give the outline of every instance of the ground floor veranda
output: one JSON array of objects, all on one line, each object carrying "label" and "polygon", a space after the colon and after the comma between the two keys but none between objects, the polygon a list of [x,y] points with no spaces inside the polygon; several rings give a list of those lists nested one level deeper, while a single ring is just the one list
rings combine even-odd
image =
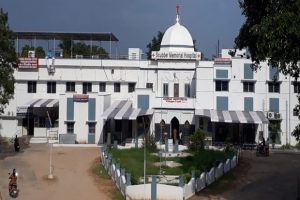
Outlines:
[{"label": "ground floor veranda", "polygon": [[[50,130],[56,130],[59,135],[64,135],[73,134],[77,136],[74,138],[82,143],[90,143],[97,144],[106,143],[111,144],[116,142],[120,144],[124,144],[129,141],[143,139],[145,135],[148,137],[153,136],[154,140],[164,142],[166,138],[176,140],[183,144],[189,143],[189,136],[194,133],[196,129],[201,128],[206,134],[207,141],[216,144],[229,142],[235,144],[254,143],[258,142],[261,136],[268,137],[265,132],[269,122],[262,112],[222,111],[210,110],[158,108],[133,108],[131,101],[122,101],[116,102],[98,112],[96,109],[97,98],[92,104],[89,98],[86,102],[75,102],[72,100],[73,105],[72,112],[69,112],[68,102],[65,97],[65,102],[59,102],[58,100],[44,99],[36,100],[27,105],[26,112],[19,112],[18,125],[21,129],[22,135],[30,135],[36,137],[47,137]],[[63,112],[59,108],[61,104],[67,104],[67,108]],[[70,113],[73,115],[73,120],[68,120]],[[88,119],[94,114],[93,120]]]}]

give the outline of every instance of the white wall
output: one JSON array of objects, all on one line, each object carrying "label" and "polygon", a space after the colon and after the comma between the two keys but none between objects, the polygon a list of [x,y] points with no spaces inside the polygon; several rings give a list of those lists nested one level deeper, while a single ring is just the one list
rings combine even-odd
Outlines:
[{"label": "white wall", "polygon": [[21,133],[20,129],[17,128],[17,120],[8,118],[0,118],[0,135],[3,137],[14,137],[17,133],[18,135],[19,137]]},{"label": "white wall", "polygon": [[[293,87],[288,76],[280,75],[279,80],[282,81],[281,86],[280,93],[269,93],[267,81],[269,78],[269,71],[266,63],[262,63],[262,67],[254,74],[254,79],[256,80],[254,93],[243,93],[244,63],[251,63],[250,59],[240,58],[232,58],[232,66],[214,66],[214,61],[170,61],[110,60],[60,59],[55,59],[55,64],[56,72],[52,75],[48,74],[45,58],[39,60],[40,66],[37,71],[16,70],[15,73],[16,82],[15,87],[15,95],[5,110],[4,116],[10,115],[15,116],[17,106],[21,106],[36,98],[51,98],[60,100],[59,107],[59,133],[66,133],[66,125],[64,121],[66,115],[65,111],[66,107],[65,97],[74,95],[71,93],[66,93],[66,87],[65,85],[67,81],[74,81],[76,85],[75,89],[78,94],[82,94],[82,82],[92,82],[92,93],[87,93],[92,96],[111,94],[109,102],[106,99],[105,104],[110,104],[116,100],[133,100],[135,108],[137,105],[136,95],[141,91],[145,92],[150,95],[150,106],[159,109],[161,106],[167,109],[169,108],[167,119],[176,116],[182,122],[188,119],[194,124],[194,117],[184,113],[189,113],[191,109],[216,109],[216,96],[228,96],[229,102],[229,110],[244,110],[244,97],[254,97],[254,111],[269,111],[269,97],[280,98],[280,112],[282,115],[282,143],[286,143],[286,134],[289,143],[290,137],[290,133],[298,122],[297,117],[293,116],[292,110],[297,101],[296,96],[293,92]],[[184,83],[191,83],[191,98],[187,98],[186,102],[176,103],[169,103],[161,100],[163,83],[169,83],[169,97],[174,97],[174,83],[179,83],[179,97],[184,97]],[[88,127],[86,123],[87,115],[87,105],[80,103],[75,103],[76,110],[75,117],[80,123],[75,123],[75,129],[80,135],[78,139],[86,140]],[[215,92],[215,69],[227,69],[229,77],[229,92]],[[97,139],[101,138],[103,123],[101,118],[100,111],[97,110],[97,118],[96,133]],[[27,80],[37,81],[37,93],[27,93]],[[47,81],[56,81],[57,85],[56,94],[47,94]],[[135,82],[137,87],[143,89],[132,93],[128,93],[128,83]],[[12,128],[7,119],[2,126],[2,132],[11,132],[11,128],[16,130],[16,125]],[[121,93],[115,93],[113,85],[116,81],[121,83]],[[99,82],[106,82],[106,92],[99,92]],[[146,86],[146,82],[153,83],[153,92],[147,90],[143,90]],[[109,105],[104,105],[98,108],[98,104],[101,104],[102,100],[97,97],[97,109],[104,109]],[[155,114],[155,123],[160,121],[159,114]],[[295,145],[295,139],[291,136],[291,143]],[[288,105],[288,112],[286,109],[286,101],[291,102]],[[176,108],[187,109],[187,111],[178,110],[174,111]],[[267,125],[262,128],[267,132]],[[196,94],[196,98],[192,97]],[[285,126],[290,123],[291,125]]]}]

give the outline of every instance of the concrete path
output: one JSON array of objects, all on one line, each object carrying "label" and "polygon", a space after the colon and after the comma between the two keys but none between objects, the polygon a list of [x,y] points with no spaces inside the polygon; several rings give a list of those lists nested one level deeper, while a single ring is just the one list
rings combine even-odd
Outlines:
[{"label": "concrete path", "polygon": [[66,199],[78,200],[87,199],[91,200],[102,199],[106,200],[111,199],[109,191],[103,191],[104,185],[103,185],[93,177],[90,171],[90,167],[96,159],[99,159],[99,148],[91,148],[57,147],[53,148],[53,173],[56,179],[50,181],[46,178],[49,173],[49,145],[45,144],[31,144],[30,147],[23,152],[18,153],[0,160],[0,190],[3,200],[9,200],[8,191],[8,173],[15,167],[19,173],[18,184],[20,191],[18,199],[25,200],[62,200]]}]

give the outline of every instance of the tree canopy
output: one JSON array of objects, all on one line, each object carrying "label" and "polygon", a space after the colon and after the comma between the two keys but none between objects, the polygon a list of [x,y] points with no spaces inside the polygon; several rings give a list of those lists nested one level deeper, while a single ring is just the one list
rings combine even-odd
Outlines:
[{"label": "tree canopy", "polygon": [[94,45],[91,46],[81,42],[75,43],[74,41],[70,40],[64,40],[58,45],[63,51],[63,53],[64,57],[68,58],[72,57],[71,56],[72,53],[72,56],[79,55],[86,57],[93,55],[99,56],[99,58],[108,58],[109,56],[105,49],[101,47]]},{"label": "tree canopy", "polygon": [[158,51],[160,50],[160,46],[164,33],[160,31],[157,34],[157,36],[154,36],[151,42],[147,44],[147,50],[148,48],[147,54],[147,58],[150,59],[151,59],[151,52],[154,51]]},{"label": "tree canopy", "polygon": [[[299,78],[300,68],[299,64],[300,56],[300,0],[284,0],[286,1],[278,0],[261,0],[257,1],[251,0],[239,0],[240,6],[242,10],[242,14],[246,17],[246,21],[242,26],[239,33],[235,40],[236,48],[242,49],[243,48],[248,48],[253,62],[254,69],[260,68],[259,61],[267,61],[270,67],[278,68],[284,75],[289,75],[296,80]],[[295,107],[299,109],[299,105]],[[300,120],[300,115],[298,115],[298,116]]]},{"label": "tree canopy", "polygon": [[40,58],[45,58],[45,54],[46,55],[44,50],[43,47],[39,46],[36,48],[35,49],[32,45],[31,48],[29,45],[25,45],[22,49],[21,56],[24,57],[28,57],[28,52],[32,50],[33,51],[35,51],[35,57]]},{"label": "tree canopy", "polygon": [[246,21],[242,26],[238,35],[235,40],[236,47],[240,49],[247,47],[255,64],[259,64],[259,62],[267,60],[269,62],[270,66],[278,68],[283,74],[288,74],[295,78],[299,78],[300,38],[300,0],[285,0],[287,1],[277,0],[270,1],[264,0],[259,1],[247,0],[239,0],[243,15],[246,15]]},{"label": "tree canopy", "polygon": [[8,22],[8,14],[4,12],[2,8],[0,10],[0,114],[4,112],[5,105],[6,106],[9,102],[9,100],[13,98],[14,92],[14,86],[15,80],[13,75],[14,71],[14,68],[16,68],[18,63],[17,55],[16,54],[14,44],[14,40],[12,36],[12,32],[9,27]]}]

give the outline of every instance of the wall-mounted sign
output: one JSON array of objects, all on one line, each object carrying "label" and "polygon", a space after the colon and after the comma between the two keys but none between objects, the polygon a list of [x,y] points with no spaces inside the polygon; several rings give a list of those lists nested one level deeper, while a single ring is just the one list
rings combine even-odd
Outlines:
[{"label": "wall-mounted sign", "polygon": [[231,65],[232,63],[231,58],[214,58],[214,64],[217,65]]},{"label": "wall-mounted sign", "polygon": [[26,106],[18,106],[16,111],[16,115],[18,118],[22,118],[31,117],[32,115],[32,109],[28,109],[28,107]]},{"label": "wall-mounted sign", "polygon": [[38,58],[22,57],[20,58],[19,59],[19,63],[18,68],[21,69],[38,69],[39,65],[38,60]]},{"label": "wall-mounted sign", "polygon": [[171,59],[178,60],[201,60],[201,52],[168,52],[152,51],[151,56],[151,58],[156,60],[160,59],[173,60]]},{"label": "wall-mounted sign", "polygon": [[185,103],[187,100],[187,98],[183,97],[164,97],[163,100],[169,103]]},{"label": "wall-mounted sign", "polygon": [[73,101],[76,102],[88,102],[89,98],[89,95],[85,94],[74,94],[73,97]]}]

